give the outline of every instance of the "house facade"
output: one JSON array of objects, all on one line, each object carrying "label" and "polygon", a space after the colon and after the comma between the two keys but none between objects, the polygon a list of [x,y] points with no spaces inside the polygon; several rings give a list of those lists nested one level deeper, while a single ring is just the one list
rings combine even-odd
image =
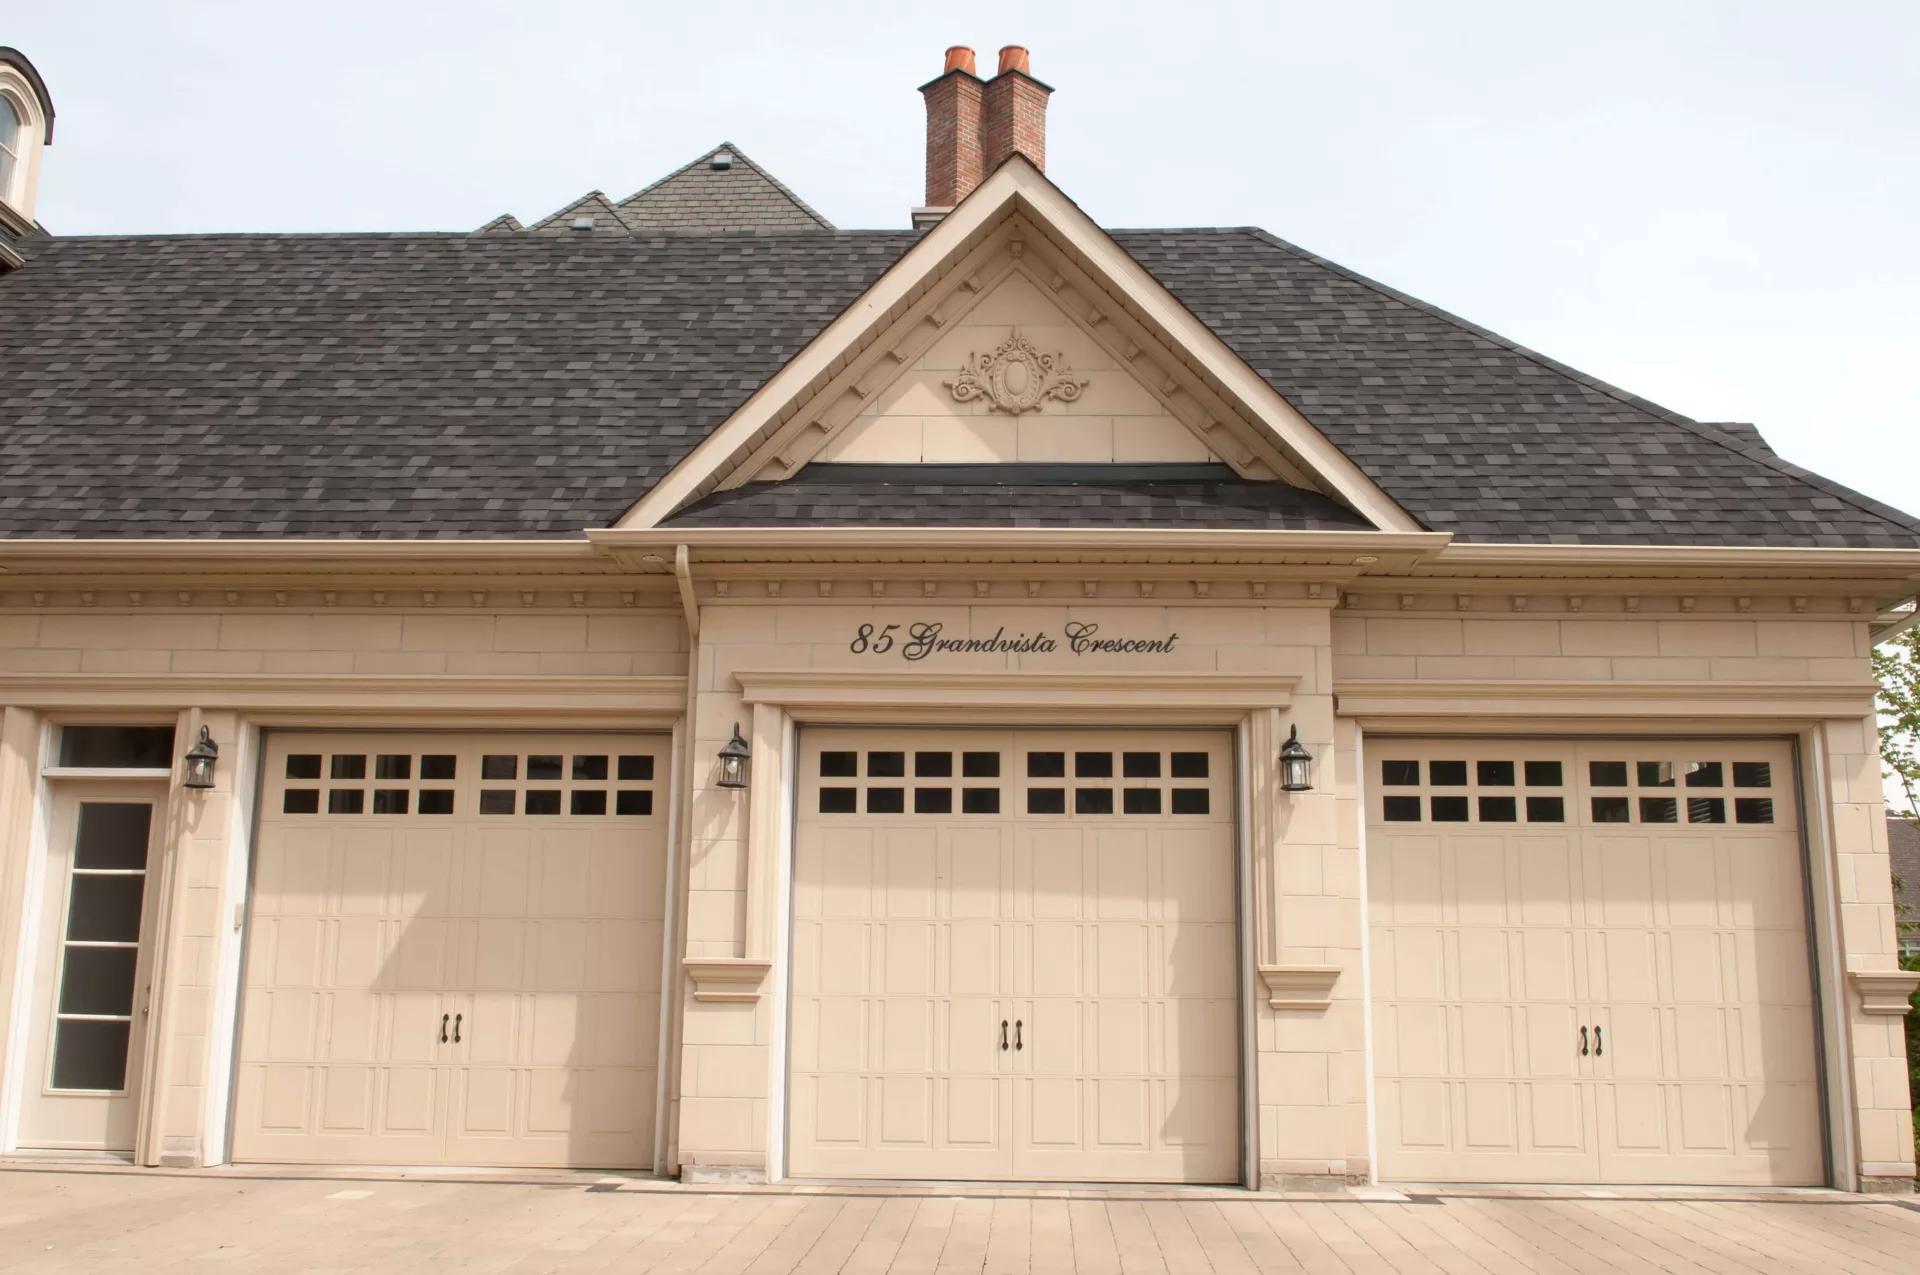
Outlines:
[{"label": "house facade", "polygon": [[[1011,48],[988,79],[960,49],[928,86],[927,194],[910,231],[839,231],[731,144],[619,202],[597,192],[530,226],[507,215],[465,234],[57,237],[36,226],[24,178],[9,195],[0,286],[0,492],[0,1144],[8,1154],[114,1153],[144,1164],[580,1166],[722,1181],[858,1179],[1241,1183],[1261,1189],[1374,1181],[1806,1185],[1911,1190],[1915,1170],[1894,917],[1868,652],[1920,585],[1920,522],[1779,459],[1751,426],[1689,421],[1254,229],[1106,231],[1044,177],[1047,88]],[[39,75],[0,50],[18,172],[38,174],[53,112]]]}]

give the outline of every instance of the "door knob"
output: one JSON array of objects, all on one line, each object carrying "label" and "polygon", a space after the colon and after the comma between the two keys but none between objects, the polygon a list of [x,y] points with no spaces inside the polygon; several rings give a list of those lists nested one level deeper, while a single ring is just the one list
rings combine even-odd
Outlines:
[{"label": "door knob", "polygon": [[447,1032],[449,1020],[449,1016],[443,1013],[439,1040],[445,1044],[448,1040],[448,1036]]},{"label": "door knob", "polygon": [[1595,1049],[1595,1056],[1602,1056],[1604,1052],[1602,1033],[1601,1027],[1597,1025],[1594,1027]]},{"label": "door knob", "polygon": [[463,1014],[455,1014],[453,1022],[453,1042],[458,1044],[461,1040],[460,1028]]},{"label": "door knob", "polygon": [[1006,1051],[1009,1047],[1007,1034],[1008,1024],[1007,1020],[1002,1020],[1000,1036],[1000,1046],[1001,1051]]},{"label": "door knob", "polygon": [[1015,1029],[1014,1044],[1014,1049],[1019,1050],[1023,1049],[1023,1044],[1021,1038],[1022,1023],[1021,1020],[1016,1020],[1014,1025]]},{"label": "door knob", "polygon": [[1589,1051],[1588,1028],[1584,1025],[1580,1027],[1581,1043],[1581,1056],[1589,1056]]}]

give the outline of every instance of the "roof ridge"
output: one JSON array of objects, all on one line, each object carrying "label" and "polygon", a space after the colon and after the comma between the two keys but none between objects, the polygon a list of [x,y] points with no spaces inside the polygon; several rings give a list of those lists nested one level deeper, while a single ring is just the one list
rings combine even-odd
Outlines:
[{"label": "roof ridge", "polygon": [[621,210],[675,178],[693,170],[720,152],[725,151],[771,185],[783,196],[823,228],[829,230],[839,229],[809,205],[769,171],[755,162],[741,148],[724,139],[720,144],[675,170],[619,201],[616,207]]},{"label": "roof ridge", "polygon": [[586,206],[595,204],[606,211],[621,233],[632,234],[631,228],[605,194],[600,189],[595,189],[564,207],[526,228],[529,232],[542,230]]},{"label": "roof ridge", "polygon": [[1565,364],[1439,307],[1311,252],[1255,225],[1242,231],[1389,298],[1439,318],[1530,361],[1698,437],[1911,531],[1920,532],[1920,519],[1788,461],[1769,450],[1745,446],[1720,431]]}]

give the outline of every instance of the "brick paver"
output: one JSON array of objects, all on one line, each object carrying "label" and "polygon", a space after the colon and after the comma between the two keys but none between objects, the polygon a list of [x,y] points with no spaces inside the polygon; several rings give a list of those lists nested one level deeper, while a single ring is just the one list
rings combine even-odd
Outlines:
[{"label": "brick paver", "polygon": [[689,1275],[1263,1275],[1268,1272],[1382,1275],[1645,1271],[1689,1275],[1748,1273],[1911,1275],[1920,1270],[1920,1200],[1829,1193],[1595,1192],[1548,1190],[1375,1191],[1333,1196],[1276,1196],[1224,1191],[838,1187],[690,1188],[658,1181],[571,1175],[349,1175],[256,1169],[186,1173],[18,1164],[0,1167],[0,1271],[29,1273],[296,1272],[383,1275],[410,1273]]}]

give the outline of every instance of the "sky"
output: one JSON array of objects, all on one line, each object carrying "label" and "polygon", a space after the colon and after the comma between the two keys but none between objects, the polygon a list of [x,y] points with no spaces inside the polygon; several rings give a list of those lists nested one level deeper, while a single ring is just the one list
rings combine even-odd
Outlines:
[{"label": "sky", "polygon": [[1254,225],[1701,421],[1753,421],[1780,454],[1891,504],[1920,513],[1920,5],[1912,0],[1613,0],[1597,3],[1420,0],[947,3],[717,3],[269,2],[62,0],[0,11],[0,43],[20,47],[41,69],[58,111],[37,212],[55,233],[468,230],[505,211],[531,222],[596,187],[617,199],[729,140],[841,227],[902,227],[921,196],[925,114],[916,87],[939,74],[948,44],[974,45],[988,74],[1003,43],[1030,47],[1033,74],[1051,86],[1047,175],[1106,227]]}]

